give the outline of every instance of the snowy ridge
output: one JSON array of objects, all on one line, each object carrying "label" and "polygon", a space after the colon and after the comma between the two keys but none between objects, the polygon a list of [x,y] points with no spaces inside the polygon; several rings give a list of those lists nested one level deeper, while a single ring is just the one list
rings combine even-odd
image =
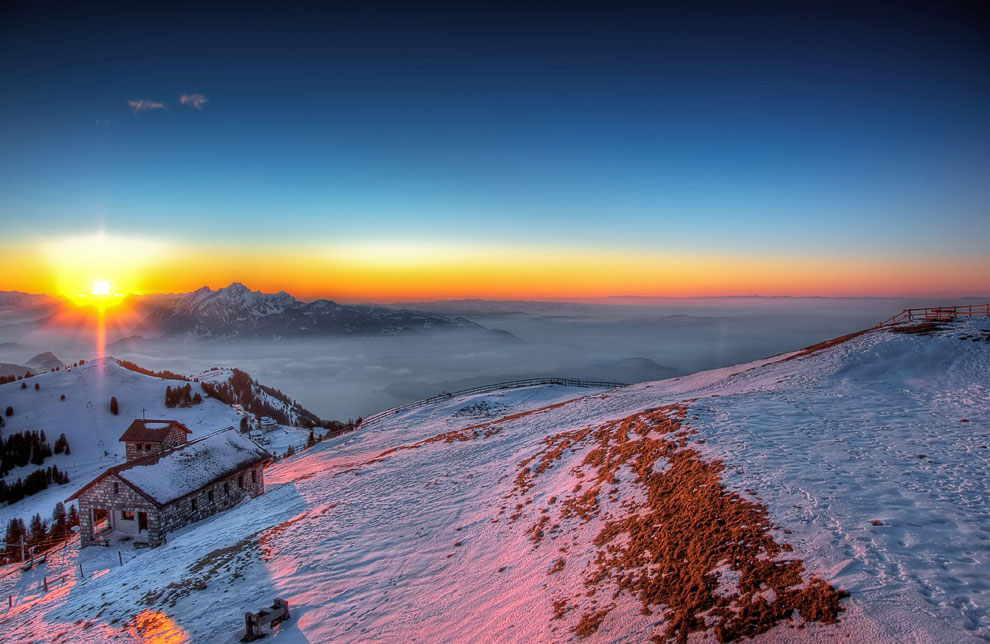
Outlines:
[{"label": "snowy ridge", "polygon": [[[773,617],[756,642],[978,643],[990,641],[990,583],[986,574],[990,545],[990,320],[948,324],[927,336],[874,331],[818,351],[796,353],[691,376],[592,393],[555,386],[535,387],[457,398],[394,415],[376,426],[331,440],[267,470],[270,492],[208,522],[191,526],[154,553],[133,553],[121,568],[112,553],[90,548],[77,557],[88,574],[59,593],[28,595],[0,618],[0,628],[13,639],[131,640],[139,636],[233,643],[244,614],[280,596],[289,600],[294,617],[275,636],[280,642],[534,642],[551,641],[640,642],[690,630],[690,642],[716,641],[715,625],[746,625],[731,609],[745,602],[758,611],[781,602],[802,602],[814,579],[849,592],[835,623],[804,608]],[[799,577],[748,590],[731,559],[702,576],[720,602],[692,623],[644,599],[634,586],[614,585],[651,572],[648,563],[618,561],[623,578],[592,578],[604,556],[628,551],[637,540],[621,536],[621,526],[650,511],[643,476],[660,484],[688,471],[719,478],[653,498],[712,499],[747,518],[745,524],[726,524],[772,554],[773,567],[800,563]],[[675,513],[656,526],[708,526],[733,514]],[[676,533],[689,554],[683,565],[692,567],[712,551],[697,533]],[[638,471],[628,458],[652,444],[662,448],[648,471]],[[595,506],[574,504],[593,489]],[[27,575],[19,584],[36,589],[38,579]],[[592,509],[588,515],[567,514],[566,509]],[[675,591],[671,603],[695,596]]]},{"label": "snowy ridge", "polygon": [[281,337],[338,334],[393,334],[416,329],[447,328],[481,328],[467,320],[443,315],[365,306],[343,306],[327,299],[305,303],[284,292],[269,294],[251,290],[242,284],[236,282],[215,291],[206,286],[187,294],[159,299],[143,323],[150,328],[166,334],[190,333],[215,337]]},{"label": "snowy ridge", "polygon": [[241,405],[245,411],[258,417],[273,416],[280,424],[295,426],[310,426],[320,424],[321,420],[317,415],[303,407],[295,400],[280,392],[259,383],[245,372],[232,368],[214,368],[198,374],[195,379],[204,385],[204,389],[217,388],[216,393],[225,402],[232,405]]}]

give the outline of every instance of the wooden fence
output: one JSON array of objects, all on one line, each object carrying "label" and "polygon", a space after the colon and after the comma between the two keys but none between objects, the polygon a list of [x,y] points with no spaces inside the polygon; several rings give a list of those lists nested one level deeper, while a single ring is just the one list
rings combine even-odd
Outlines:
[{"label": "wooden fence", "polygon": [[959,318],[990,317],[990,303],[986,304],[930,307],[906,309],[886,320],[878,324],[873,328],[882,328],[907,323],[928,321],[932,322],[953,320]]},{"label": "wooden fence", "polygon": [[532,378],[480,386],[454,392],[444,392],[432,397],[411,402],[379,412],[363,419],[358,426],[360,428],[377,423],[387,418],[405,411],[447,400],[451,398],[500,390],[542,385],[558,385],[574,387],[611,389],[626,386],[626,383],[622,383],[606,381],[589,381],[577,379],[561,378]]}]

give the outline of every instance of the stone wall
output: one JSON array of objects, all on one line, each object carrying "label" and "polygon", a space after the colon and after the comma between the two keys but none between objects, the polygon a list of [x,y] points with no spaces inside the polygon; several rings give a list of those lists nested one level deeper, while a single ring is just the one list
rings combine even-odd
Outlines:
[{"label": "stone wall", "polygon": [[[156,453],[160,452],[160,446],[158,443],[154,443],[138,441],[125,441],[126,460],[129,461]],[[139,446],[145,447],[149,445],[151,446],[151,450],[139,449]]]},{"label": "stone wall", "polygon": [[114,474],[110,474],[84,492],[78,499],[80,520],[80,529],[81,547],[97,544],[93,530],[93,510],[98,508],[107,510],[111,515],[111,526],[116,516],[112,514],[123,510],[131,510],[135,512],[135,521],[137,512],[146,512],[148,516],[148,543],[156,546],[160,539],[160,511],[155,505],[139,494]]},{"label": "stone wall", "polygon": [[187,432],[178,427],[173,426],[163,441],[162,447],[162,451],[169,449],[188,442],[188,436]]},{"label": "stone wall", "polygon": [[[121,510],[133,510],[137,521],[137,512],[146,512],[148,516],[147,541],[152,547],[163,544],[167,533],[235,506],[247,497],[257,497],[264,493],[263,464],[257,464],[209,485],[194,493],[159,508],[133,489],[115,474],[110,474],[79,496],[81,548],[98,543],[93,534],[93,509],[101,508],[113,514]],[[112,514],[111,526],[119,515]]]},{"label": "stone wall", "polygon": [[[257,497],[264,493],[263,464],[257,464],[209,485],[195,493],[169,503],[163,508],[161,516],[161,528],[162,534],[173,531],[190,523],[204,519],[217,513],[234,507],[246,497]],[[240,477],[242,484],[238,484]]]},{"label": "stone wall", "polygon": [[[125,441],[125,446],[126,460],[128,461],[162,452],[188,442],[188,435],[184,430],[173,426],[161,442],[147,441]],[[145,447],[146,449],[138,449],[139,446]],[[147,449],[149,445],[151,449]]]}]

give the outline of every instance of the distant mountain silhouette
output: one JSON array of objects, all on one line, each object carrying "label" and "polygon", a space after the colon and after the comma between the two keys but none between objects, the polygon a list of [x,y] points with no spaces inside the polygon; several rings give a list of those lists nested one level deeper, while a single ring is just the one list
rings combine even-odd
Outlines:
[{"label": "distant mountain silhouette", "polygon": [[191,334],[214,337],[256,337],[260,338],[332,335],[392,335],[410,331],[443,328],[482,329],[479,325],[462,318],[431,313],[366,306],[347,306],[323,299],[305,303],[282,291],[274,294],[252,291],[242,284],[237,282],[214,291],[206,286],[190,293],[160,298],[150,307],[144,326],[168,335]]}]

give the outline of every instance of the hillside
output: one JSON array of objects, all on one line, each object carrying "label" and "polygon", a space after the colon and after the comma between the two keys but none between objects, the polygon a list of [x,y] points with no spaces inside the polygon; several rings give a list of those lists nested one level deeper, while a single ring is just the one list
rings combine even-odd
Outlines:
[{"label": "hillside", "polygon": [[72,576],[60,590],[45,595],[38,589],[43,569],[0,584],[0,593],[16,595],[16,606],[0,615],[0,628],[14,639],[85,641],[166,638],[235,643],[245,610],[255,610],[277,596],[289,599],[294,617],[276,635],[280,642],[469,641],[707,642],[753,635],[756,642],[990,642],[987,569],[990,486],[990,320],[972,320],[922,335],[874,331],[832,345],[690,376],[597,392],[538,386],[450,400],[397,415],[371,427],[324,443],[266,471],[267,495],[173,535],[161,550],[117,553],[96,548],[68,555],[66,570],[82,563],[85,577]]},{"label": "hillside", "polygon": [[[179,420],[192,431],[194,437],[239,424],[241,416],[232,408],[219,400],[204,396],[202,403],[188,407],[165,407],[166,388],[182,385],[186,382],[153,377],[124,368],[112,357],[66,370],[46,373],[21,381],[0,385],[0,411],[12,406],[14,414],[4,418],[3,436],[25,431],[44,430],[50,444],[65,432],[72,454],[56,454],[44,460],[44,467],[55,465],[71,477],[68,484],[51,487],[10,505],[0,503],[0,529],[13,517],[28,518],[38,511],[48,519],[56,502],[64,499],[107,467],[124,459],[124,449],[118,438],[134,418],[166,418]],[[290,444],[300,444],[308,436],[308,431],[283,428],[272,436],[273,442],[268,448],[282,451]],[[258,388],[257,392],[295,421],[300,415],[291,405],[272,399]],[[29,464],[12,470],[4,478],[9,484],[38,468]],[[204,374],[216,384],[230,377],[231,370],[217,370]],[[119,415],[113,415],[110,409],[110,397],[117,397]]]}]

